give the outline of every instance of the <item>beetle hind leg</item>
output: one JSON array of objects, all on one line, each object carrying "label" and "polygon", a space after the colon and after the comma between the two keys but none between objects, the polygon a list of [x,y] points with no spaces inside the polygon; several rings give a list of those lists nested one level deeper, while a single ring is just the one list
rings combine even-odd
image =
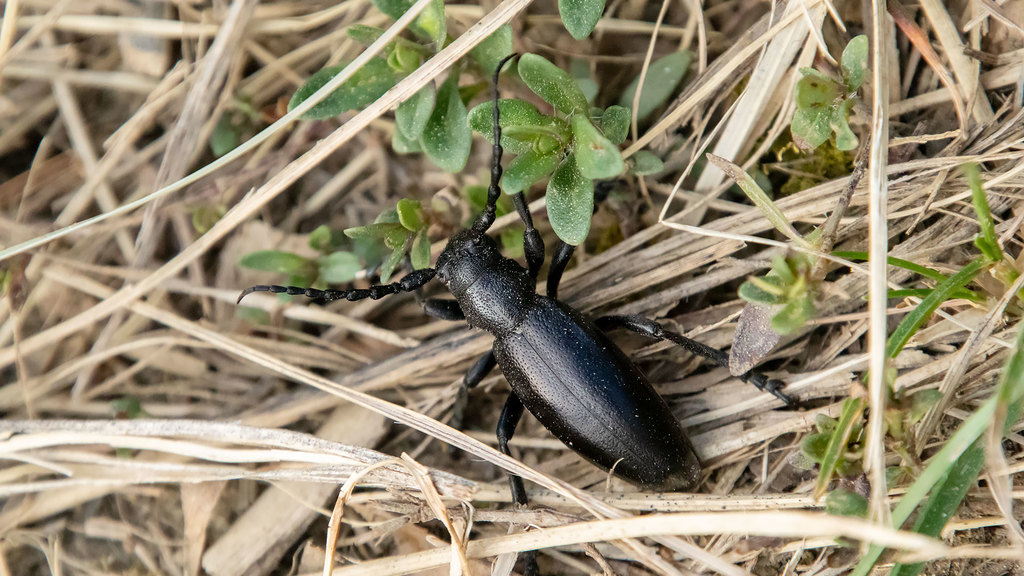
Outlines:
[{"label": "beetle hind leg", "polygon": [[[496,434],[500,451],[507,456],[511,456],[509,443],[523,414],[524,406],[516,394],[511,392],[506,402],[499,418]],[[513,474],[509,474],[510,488],[513,500],[518,506],[526,506],[528,502],[524,484],[522,478]],[[539,572],[536,559],[536,550],[523,552],[525,565],[524,574],[528,576],[537,576]]]},{"label": "beetle hind leg", "polygon": [[[729,364],[728,354],[722,351],[663,328],[661,324],[653,320],[633,315],[613,315],[600,318],[594,321],[600,330],[607,331],[616,328],[624,328],[641,335],[659,340],[668,340],[690,352],[713,361],[720,366],[728,368]],[[793,406],[796,402],[781,390],[785,383],[776,379],[771,379],[759,372],[750,371],[738,377],[744,381],[752,384],[760,390],[767,392],[779,399],[787,406]]]}]

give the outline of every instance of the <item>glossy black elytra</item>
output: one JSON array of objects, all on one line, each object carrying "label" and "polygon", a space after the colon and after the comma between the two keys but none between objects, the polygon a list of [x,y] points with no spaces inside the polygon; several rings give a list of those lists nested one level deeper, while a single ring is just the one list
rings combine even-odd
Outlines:
[{"label": "glossy black elytra", "polygon": [[[494,348],[477,362],[464,377],[467,388],[476,385],[498,364],[512,388],[499,420],[496,436],[502,453],[510,454],[508,444],[525,408],[566,445],[590,461],[643,488],[662,491],[691,490],[700,479],[700,465],[691,444],[668,406],[635,365],[604,333],[621,327],[651,338],[670,341],[723,367],[729,364],[725,353],[663,328],[655,321],[635,316],[606,316],[592,321],[557,299],[557,287],[574,248],[561,242],[549,269],[546,296],[535,293],[536,280],[544,259],[544,244],[533,223],[522,192],[512,198],[525,225],[524,248],[528,268],[502,256],[495,242],[486,233],[494,221],[502,174],[497,80],[501,69],[514,55],[503,60],[495,72],[493,119],[494,140],[491,179],[485,208],[470,227],[451,238],[432,269],[415,270],[394,283],[353,290],[322,290],[280,286],[255,286],[243,291],[238,300],[255,291],[304,295],[320,301],[373,299],[419,289],[436,276],[455,298],[424,300],[426,313],[446,320],[463,320],[494,335]],[[741,377],[789,404],[791,400],[779,390],[782,383],[751,371]],[[525,506],[528,500],[520,477],[509,476],[514,501]],[[527,573],[536,573],[535,558],[528,556]]]}]

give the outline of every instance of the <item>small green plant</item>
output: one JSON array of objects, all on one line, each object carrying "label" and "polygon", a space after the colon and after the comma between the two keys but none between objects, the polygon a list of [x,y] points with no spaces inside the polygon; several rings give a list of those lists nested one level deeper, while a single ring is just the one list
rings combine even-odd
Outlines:
[{"label": "small green plant", "polygon": [[362,268],[359,256],[353,252],[338,250],[343,240],[341,236],[326,226],[316,228],[310,235],[309,246],[321,254],[313,259],[289,252],[269,250],[250,253],[241,258],[240,265],[247,268],[288,275],[288,284],[301,287],[322,286],[352,281]]},{"label": "small green plant", "polygon": [[[430,83],[398,106],[395,116],[396,128],[392,135],[393,148],[400,153],[424,152],[437,166],[448,172],[459,172],[464,168],[469,155],[472,135],[467,120],[466,103],[475,92],[461,90],[459,84],[464,69],[474,68],[483,81],[490,78],[501,59],[512,52],[512,30],[506,24],[470,51],[471,66],[463,65],[454,66],[439,87]],[[413,22],[410,29],[416,40],[399,37],[385,47],[382,56],[373,58],[340,87],[306,113],[305,118],[312,119],[332,118],[350,110],[362,108],[376,100],[450,41],[446,27],[443,0],[434,0]],[[289,104],[290,110],[303,102],[340,72],[346,64],[324,67],[295,92]],[[396,20],[412,6],[413,0],[373,0],[374,6]],[[354,25],[347,32],[350,38],[366,45],[374,42],[385,30],[363,25]]]},{"label": "small green plant", "polygon": [[[519,75],[531,91],[553,107],[553,114],[542,113],[536,106],[523,100],[505,99],[499,101],[499,122],[502,129],[501,144],[506,152],[517,155],[508,165],[500,182],[505,194],[516,194],[549,176],[547,188],[547,207],[549,220],[558,237],[572,245],[579,245],[589,233],[593,202],[594,180],[617,177],[628,168],[635,173],[657,172],[661,167],[660,160],[648,153],[627,165],[618,148],[628,134],[630,115],[628,108],[613,105],[605,109],[591,108],[586,95],[575,78],[539,55],[524,54],[518,64]],[[493,142],[492,103],[486,102],[475,107],[469,114],[470,126]]]},{"label": "small green plant", "polygon": [[847,151],[856,149],[860,141],[849,126],[849,115],[856,102],[857,92],[863,84],[866,75],[869,44],[866,36],[862,35],[852,39],[844,50],[841,59],[842,80],[838,81],[826,74],[811,68],[801,68],[802,77],[797,83],[795,97],[796,108],[791,125],[791,130],[795,143],[806,149],[815,149],[835,134],[836,149]]}]

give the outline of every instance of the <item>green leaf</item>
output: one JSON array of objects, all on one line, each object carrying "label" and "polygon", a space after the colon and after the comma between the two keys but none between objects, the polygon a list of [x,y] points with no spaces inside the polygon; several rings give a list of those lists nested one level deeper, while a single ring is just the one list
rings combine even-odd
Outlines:
[{"label": "green leaf", "polygon": [[792,333],[801,328],[813,316],[815,311],[810,293],[802,296],[795,298],[786,303],[772,318],[771,327],[779,334],[784,336]]},{"label": "green leaf", "polygon": [[541,56],[534,54],[524,54],[520,59],[518,70],[522,79],[532,91],[563,114],[570,115],[579,114],[586,115],[589,110],[586,98],[577,84],[570,75]]},{"label": "green leaf", "polygon": [[831,438],[830,433],[817,433],[806,436],[801,442],[801,452],[815,462],[819,464],[824,460]]},{"label": "green leaf", "polygon": [[833,115],[832,128],[836,135],[836,148],[841,151],[848,151],[855,150],[858,146],[859,142],[857,137],[849,126],[848,119],[849,112],[855,103],[854,99],[849,99],[843,101],[836,109]]},{"label": "green leaf", "polygon": [[564,26],[575,39],[580,40],[584,39],[590,35],[603,13],[605,5],[605,0],[558,0],[558,6],[559,12]]},{"label": "green leaf", "polygon": [[[435,43],[438,51],[442,47],[446,34],[446,27],[443,0],[433,0],[417,17],[410,28],[417,35]],[[382,12],[396,20],[411,8],[416,0],[373,0],[373,4]]]},{"label": "green leaf", "polygon": [[823,111],[831,110],[841,95],[839,87],[834,80],[818,71],[810,68],[804,68],[800,70],[804,76],[797,83],[795,94],[795,102],[798,109]]},{"label": "green leaf", "polygon": [[346,29],[346,35],[353,40],[361,44],[368,46],[377,40],[380,36],[384,34],[385,30],[381,28],[359,24],[355,24]]},{"label": "green leaf", "polygon": [[328,252],[340,245],[342,239],[341,234],[337,233],[326,225],[321,225],[311,232],[309,238],[309,246],[313,249],[319,252]]},{"label": "green leaf", "polygon": [[992,262],[1000,262],[1004,257],[995,232],[994,223],[989,206],[978,166],[975,162],[962,165],[961,169],[967,178],[972,196],[972,201],[978,220],[981,231],[981,235],[977,238],[975,243],[987,258]]},{"label": "green leaf", "polygon": [[316,267],[310,260],[299,255],[287,252],[266,250],[249,253],[242,257],[240,263],[242,267],[276,273],[292,275],[312,274]]},{"label": "green leaf", "polygon": [[320,278],[330,284],[338,284],[348,282],[354,279],[362,267],[358,257],[354,253],[345,251],[338,251],[317,259],[320,270]]},{"label": "green leaf", "polygon": [[383,239],[396,230],[404,229],[397,221],[395,222],[379,222],[368,226],[352,227],[344,230],[344,234],[348,237],[354,239],[369,239],[378,240]]},{"label": "green leaf", "polygon": [[544,153],[529,151],[512,160],[502,177],[501,182],[502,190],[507,194],[515,194],[528,189],[534,183],[549,175],[557,166],[561,155],[558,151],[551,153]]},{"label": "green leaf", "polygon": [[425,152],[438,167],[450,173],[460,172],[465,166],[469,155],[472,138],[466,108],[459,96],[458,85],[458,74],[453,72],[442,86],[437,96],[437,101],[433,111],[429,118],[421,139],[421,143]]},{"label": "green leaf", "polygon": [[796,144],[802,149],[809,150],[816,148],[828,140],[832,133],[831,120],[831,114],[826,114],[815,111],[809,111],[798,107],[795,111],[791,125],[791,133]]},{"label": "green leaf", "polygon": [[[692,60],[691,52],[680,51],[669,54],[651,63],[646,74],[637,109],[637,121],[642,122],[660,106],[668,100],[684,76]],[[626,87],[618,103],[632,111],[633,101],[640,80],[639,75]]]},{"label": "green leaf", "polygon": [[943,396],[942,391],[931,389],[933,390],[922,390],[913,394],[912,398],[912,405],[910,409],[907,413],[907,422],[912,425],[920,421],[931,408],[937,405]]},{"label": "green leaf", "polygon": [[405,245],[395,247],[383,263],[382,262],[380,273],[380,281],[384,284],[389,283],[391,277],[405,254]]},{"label": "green leaf", "polygon": [[410,253],[410,258],[413,269],[422,269],[430,267],[430,242],[426,232],[425,226],[419,232],[414,239]]},{"label": "green leaf", "polygon": [[[978,476],[985,459],[984,441],[979,439],[963,452],[950,469],[949,473],[934,487],[928,499],[920,508],[912,531],[928,536],[938,537],[963,500],[968,490],[976,485]],[[891,572],[891,576],[917,576],[923,567],[923,562],[914,564],[896,564]]]},{"label": "green leaf", "polygon": [[[192,214],[192,223],[195,230],[200,234],[204,234],[212,228],[226,213],[226,207],[222,205],[201,205],[193,209]],[[0,294],[4,283],[0,282]]]},{"label": "green leaf", "polygon": [[557,236],[570,245],[577,246],[585,240],[590,228],[593,209],[593,195],[594,187],[593,180],[582,175],[577,167],[574,155],[569,155],[555,171],[548,184],[546,200],[549,221]]},{"label": "green leaf", "polygon": [[417,231],[424,227],[423,211],[420,202],[404,198],[397,203],[397,211],[400,223],[407,231]]},{"label": "green leaf", "polygon": [[[518,99],[501,99],[499,103],[499,124],[502,129],[501,144],[506,151],[513,154],[523,154],[530,151],[551,151],[552,146],[559,147],[570,140],[571,133],[568,123],[555,117],[542,114],[533,104]],[[473,108],[469,114],[469,122],[473,130],[480,133],[493,145],[493,106],[491,102],[484,102]]]},{"label": "green leaf", "polygon": [[889,337],[886,348],[888,358],[895,358],[913,335],[937,308],[940,304],[948,299],[950,294],[954,289],[963,287],[987,266],[986,260],[980,258],[971,261],[958,272],[937,285],[929,296],[923,299],[914,310],[907,314]]},{"label": "green leaf", "polygon": [[590,66],[587,60],[580,58],[575,58],[571,60],[570,69],[570,73],[576,81],[584,95],[588,103],[592,103],[595,99],[599,92],[599,86],[595,80],[591,77]]},{"label": "green leaf", "polygon": [[211,152],[217,157],[223,156],[238,146],[241,141],[241,126],[234,123],[232,114],[228,113],[223,113],[210,136],[209,141]]},{"label": "green leaf", "polygon": [[866,518],[868,511],[868,502],[863,496],[845,489],[837,489],[828,494],[825,501],[825,512],[831,515]]},{"label": "green leaf", "polygon": [[[373,58],[337,89],[302,116],[307,119],[323,119],[335,117],[344,112],[365,106],[373,102],[396,84],[398,78],[383,58]],[[289,102],[288,109],[292,110],[326,84],[345,68],[345,64],[324,68],[309,78],[306,83],[297,90]]]},{"label": "green leaf", "polygon": [[600,118],[600,127],[604,134],[610,141],[616,145],[621,144],[626,138],[629,132],[631,116],[630,109],[622,106],[617,106],[613,105],[604,110]]},{"label": "green leaf", "polygon": [[[764,289],[756,282],[747,279],[740,287],[738,291],[740,298],[748,302],[772,305],[780,303],[780,296]],[[766,276],[759,279],[763,282],[768,282],[777,285],[781,284],[779,279],[773,276]]]},{"label": "green leaf", "polygon": [[500,27],[492,34],[471,49],[470,56],[484,71],[488,75],[493,75],[499,63],[507,56],[513,53],[513,38],[511,26],[507,24]]},{"label": "green leaf", "polygon": [[856,92],[862,85],[866,74],[869,51],[868,37],[860,34],[849,42],[843,52],[841,59],[841,64],[845,87],[848,93]]},{"label": "green leaf", "polygon": [[817,499],[821,497],[830,483],[840,461],[845,455],[854,430],[861,423],[864,401],[860,398],[846,398],[843,404],[841,414],[836,429],[831,435],[827,449],[821,462],[821,467],[814,491],[814,498]]},{"label": "green leaf", "polygon": [[651,152],[644,150],[639,150],[629,159],[630,165],[629,169],[633,174],[640,175],[647,175],[658,174],[664,170],[664,165],[661,159]]},{"label": "green leaf", "polygon": [[605,179],[617,176],[622,173],[624,166],[621,154],[616,145],[602,135],[585,115],[573,115],[572,120],[572,126],[574,137],[574,149],[577,163],[580,173],[587,178],[594,179]]},{"label": "green leaf", "polygon": [[423,148],[419,137],[415,138],[409,138],[404,134],[402,130],[396,127],[392,132],[392,147],[395,152],[399,154],[409,154],[422,152]]},{"label": "green leaf", "polygon": [[406,43],[396,42],[393,48],[387,58],[388,65],[397,76],[401,77],[409,74],[416,70],[422,62],[421,57],[421,52],[418,47],[410,46]]}]

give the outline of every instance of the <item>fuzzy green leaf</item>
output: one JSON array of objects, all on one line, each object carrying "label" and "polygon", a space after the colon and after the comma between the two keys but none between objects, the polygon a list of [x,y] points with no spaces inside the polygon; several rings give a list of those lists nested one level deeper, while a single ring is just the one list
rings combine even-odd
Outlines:
[{"label": "fuzzy green leaf", "polygon": [[348,282],[354,279],[359,271],[362,269],[359,259],[354,253],[345,251],[338,251],[317,259],[320,270],[320,278],[330,284],[338,284]]},{"label": "fuzzy green leaf", "polygon": [[[558,147],[569,141],[571,132],[567,123],[560,119],[543,114],[532,104],[518,99],[501,99],[499,103],[499,124],[502,129],[501,144],[506,151],[513,154],[523,154],[530,151],[550,152],[553,146]],[[469,121],[473,130],[480,133],[493,145],[493,106],[491,102],[484,102],[473,108],[469,114]]]},{"label": "fuzzy green leaf", "polygon": [[841,59],[841,64],[845,87],[848,93],[852,93],[859,89],[862,85],[866,75],[869,52],[869,45],[867,36],[859,35],[849,42],[843,52]]},{"label": "fuzzy green leaf", "polygon": [[[337,89],[302,116],[307,119],[323,119],[335,117],[344,112],[365,106],[373,102],[396,84],[399,80],[383,58],[373,58]],[[325,85],[343,69],[346,65],[338,65],[324,68],[313,75],[294,93],[287,108],[292,110]]]},{"label": "fuzzy green leaf", "polygon": [[576,81],[584,95],[588,103],[592,103],[595,99],[599,92],[599,86],[595,80],[591,77],[590,66],[587,60],[580,58],[574,58],[571,62],[570,69],[570,73]]},{"label": "fuzzy green leaf", "polygon": [[580,172],[584,177],[592,179],[605,179],[615,177],[622,173],[624,166],[621,154],[616,145],[602,135],[587,117],[582,115],[575,115],[572,119],[572,126],[574,138],[576,162]]},{"label": "fuzzy green leaf", "polygon": [[569,155],[555,171],[549,182],[546,195],[548,217],[553,229],[560,239],[571,245],[576,246],[583,242],[589,232],[593,210],[593,195],[594,187],[593,180],[582,175],[577,166],[575,156]]},{"label": "fuzzy green leaf", "polygon": [[831,515],[866,518],[868,511],[868,502],[863,496],[845,489],[837,489],[828,494],[825,500],[825,512]]},{"label": "fuzzy green leaf", "polygon": [[645,175],[658,174],[664,170],[664,165],[661,159],[649,151],[643,150],[639,150],[629,159],[630,165],[630,172],[637,175]]},{"label": "fuzzy green leaf", "polygon": [[423,148],[419,138],[411,139],[405,136],[401,129],[396,128],[392,133],[392,147],[395,152],[399,154],[409,154],[422,152]]},{"label": "fuzzy green leaf", "polygon": [[797,83],[795,95],[795,101],[797,108],[809,111],[830,111],[840,96],[839,86],[829,77],[813,69],[805,68],[800,70],[804,75]]},{"label": "fuzzy green leaf", "polygon": [[438,92],[436,104],[421,138],[421,143],[425,152],[437,166],[450,173],[460,172],[465,166],[470,152],[472,136],[468,120],[467,111],[459,95],[457,74],[452,73]]},{"label": "fuzzy green leaf", "polygon": [[564,26],[575,39],[580,40],[584,39],[590,35],[600,18],[605,8],[605,0],[558,0],[558,6],[559,12]]},{"label": "fuzzy green leaf", "polygon": [[[740,285],[738,292],[739,297],[747,302],[771,305],[780,303],[780,296],[764,289],[756,282],[749,280]],[[766,276],[759,279],[764,282],[768,282],[777,285],[782,284],[776,276]]]},{"label": "fuzzy green leaf", "polygon": [[303,275],[312,273],[315,269],[314,263],[307,258],[288,252],[265,250],[247,254],[239,261],[242,267],[276,273],[292,275]]},{"label": "fuzzy green leaf", "polygon": [[436,97],[435,89],[433,83],[429,83],[415,94],[400,104],[396,110],[395,117],[397,127],[407,139],[418,139],[425,129],[428,120],[434,108]]},{"label": "fuzzy green leaf", "polygon": [[557,166],[561,155],[558,151],[546,153],[536,152],[531,150],[514,158],[504,173],[501,180],[502,190],[507,194],[515,194],[528,189],[534,183],[549,175]]},{"label": "fuzzy green leaf", "polygon": [[631,116],[630,109],[622,106],[617,106],[613,105],[604,110],[600,118],[600,127],[604,134],[610,141],[616,145],[621,144],[626,138],[629,132]]},{"label": "fuzzy green leaf", "polygon": [[380,271],[380,279],[381,283],[389,283],[392,275],[400,263],[405,253],[405,245],[395,247],[383,263],[382,263]]},{"label": "fuzzy green leaf", "polygon": [[346,31],[346,35],[353,40],[361,44],[368,46],[378,39],[385,31],[384,29],[366,25],[356,24],[349,27]]},{"label": "fuzzy green leaf", "polygon": [[820,113],[803,109],[798,107],[795,111],[791,125],[791,132],[794,140],[800,148],[807,150],[816,148],[828,140],[832,133],[831,120],[831,113]]},{"label": "fuzzy green leaf", "polygon": [[522,79],[534,93],[553,106],[560,112],[567,115],[580,114],[587,114],[589,107],[585,96],[575,81],[569,74],[541,56],[534,54],[524,54],[520,59],[518,70]]},{"label": "fuzzy green leaf", "polygon": [[788,302],[772,317],[771,326],[777,333],[784,336],[792,333],[800,329],[813,316],[815,311],[810,293],[802,296],[793,299]]},{"label": "fuzzy green leaf", "polygon": [[[637,121],[642,122],[656,109],[667,101],[685,75],[693,57],[690,52],[681,51],[669,54],[651,63],[646,74],[637,109]],[[639,74],[626,88],[619,101],[620,105],[632,110],[633,102],[640,81]]]},{"label": "fuzzy green leaf", "polygon": [[488,75],[493,75],[498,64],[507,56],[513,53],[513,38],[511,26],[507,24],[501,26],[492,34],[471,49],[470,56]]}]

